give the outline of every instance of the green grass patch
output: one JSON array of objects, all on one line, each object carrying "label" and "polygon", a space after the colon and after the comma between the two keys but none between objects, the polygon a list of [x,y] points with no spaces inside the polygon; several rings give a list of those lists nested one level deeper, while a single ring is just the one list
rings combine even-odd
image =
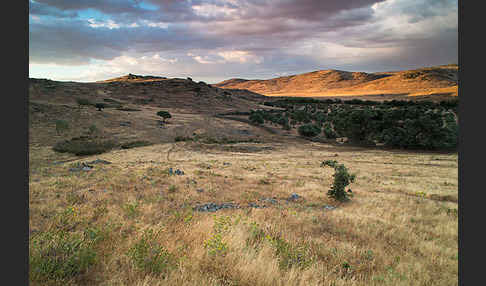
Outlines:
[{"label": "green grass patch", "polygon": [[148,146],[154,144],[148,141],[138,140],[139,141],[134,141],[123,143],[121,146],[122,149],[127,149],[139,147]]},{"label": "green grass patch", "polygon": [[100,154],[107,152],[113,149],[116,145],[114,141],[110,140],[102,140],[86,137],[80,137],[74,138],[70,140],[65,140],[57,143],[53,146],[53,150],[57,152],[64,153],[71,153],[77,156],[89,155]]}]

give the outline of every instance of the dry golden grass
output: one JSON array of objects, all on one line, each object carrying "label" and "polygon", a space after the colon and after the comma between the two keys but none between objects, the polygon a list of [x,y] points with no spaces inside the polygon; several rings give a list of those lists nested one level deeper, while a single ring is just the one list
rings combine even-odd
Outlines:
[{"label": "dry golden grass", "polygon": [[[88,228],[106,229],[107,236],[96,246],[97,262],[85,272],[57,284],[68,285],[458,285],[458,222],[457,218],[458,172],[457,154],[421,153],[375,150],[345,147],[341,148],[315,143],[294,145],[281,143],[253,144],[235,144],[242,150],[247,146],[268,146],[274,149],[247,153],[227,151],[214,144],[212,149],[205,145],[179,142],[154,145],[81,158],[56,154],[47,147],[31,146],[29,155],[31,168],[29,183],[29,222],[32,240],[41,233],[65,227],[72,233],[81,233]],[[164,274],[149,273],[136,267],[127,253],[140,239],[147,228],[159,233],[154,241],[168,250],[177,259],[172,268]],[[357,181],[350,186],[355,194],[351,202],[339,204],[325,196],[332,183],[332,168],[320,168],[320,163],[326,159],[336,160],[357,175]],[[243,208],[222,210],[215,213],[195,212],[191,207],[208,202],[232,202],[240,204]],[[70,172],[70,164],[91,161],[98,158],[110,161],[110,165],[96,164],[91,171]],[[247,208],[247,203],[270,197],[278,198],[279,204],[262,209]],[[212,239],[227,249],[214,255],[203,245]],[[59,214],[72,207],[74,212],[63,226],[56,222]],[[166,170],[170,167],[185,171],[184,176],[169,176]],[[291,193],[298,193],[304,199],[285,203]],[[290,257],[292,268],[280,268],[279,263]],[[49,163],[57,156],[68,162],[55,165]],[[279,248],[271,243],[277,239],[288,246]],[[325,205],[337,206],[333,211],[324,209]],[[310,262],[301,269],[298,264],[304,261]],[[42,282],[32,281],[32,285],[47,285]]]},{"label": "dry golden grass", "polygon": [[440,66],[411,70],[375,73],[361,73],[332,70],[324,70],[264,80],[227,80],[215,85],[224,88],[236,88],[245,89],[268,96],[305,97],[362,96],[431,96],[458,96],[457,78],[458,66],[451,66]]}]

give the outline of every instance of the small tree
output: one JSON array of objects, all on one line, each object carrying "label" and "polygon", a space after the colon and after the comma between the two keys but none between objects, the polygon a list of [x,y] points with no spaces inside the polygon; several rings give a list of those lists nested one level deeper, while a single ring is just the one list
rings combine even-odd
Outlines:
[{"label": "small tree", "polygon": [[163,118],[164,123],[165,121],[165,120],[172,117],[170,113],[166,111],[161,111],[157,112],[157,115]]},{"label": "small tree", "polygon": [[338,164],[338,162],[334,160],[327,160],[321,163],[321,167],[325,166],[329,166],[335,169],[333,185],[329,191],[328,191],[327,195],[332,198],[339,201],[349,201],[349,197],[352,196],[352,192],[349,188],[346,192],[345,187],[354,182],[356,177],[356,174],[349,174],[347,168],[342,164]]},{"label": "small tree", "polygon": [[102,111],[103,108],[106,108],[106,104],[104,103],[97,103],[96,102],[95,107],[98,108],[98,111]]}]

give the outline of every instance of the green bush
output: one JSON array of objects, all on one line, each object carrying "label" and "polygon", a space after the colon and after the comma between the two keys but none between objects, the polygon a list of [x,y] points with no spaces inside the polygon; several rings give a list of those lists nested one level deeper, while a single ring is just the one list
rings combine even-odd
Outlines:
[{"label": "green bush", "polygon": [[264,119],[262,115],[262,114],[255,112],[253,113],[251,113],[249,117],[250,122],[256,125],[260,125],[264,124]]},{"label": "green bush", "polygon": [[164,122],[167,119],[172,117],[170,113],[166,111],[160,111],[156,113],[158,114],[157,115],[163,118]]},{"label": "green bush", "polygon": [[64,231],[50,231],[39,234],[32,238],[29,247],[29,277],[31,281],[41,282],[54,281],[59,282],[69,280],[74,277],[85,272],[96,263],[96,251],[93,249],[96,242],[96,237],[87,233],[83,236]]},{"label": "green bush", "polygon": [[146,146],[152,145],[152,143],[148,141],[136,140],[138,141],[133,141],[121,144],[121,148],[123,149],[127,149]]},{"label": "green bush", "polygon": [[67,121],[63,120],[57,120],[56,123],[56,131],[58,135],[63,132],[68,130],[69,129],[69,125]]},{"label": "green bush", "polygon": [[279,237],[267,236],[267,239],[275,250],[275,255],[278,257],[279,267],[284,270],[289,269],[292,267],[297,267],[301,269],[304,269],[308,267],[313,263],[313,259],[310,253],[309,247],[305,244],[297,244],[295,245]]},{"label": "green bush", "polygon": [[89,100],[84,98],[76,98],[76,101],[79,106],[80,107],[84,105],[88,106],[93,105],[95,104],[93,103]]},{"label": "green bush", "polygon": [[96,125],[94,124],[93,124],[89,126],[88,128],[88,132],[91,136],[92,135],[99,133],[100,131]]},{"label": "green bush", "polygon": [[64,153],[71,153],[78,156],[87,155],[101,154],[109,151],[117,145],[111,140],[103,141],[91,139],[84,137],[79,137],[69,140],[65,140],[57,143],[53,146],[53,150],[57,152]]},{"label": "green bush", "polygon": [[338,164],[337,161],[331,160],[327,160],[322,162],[321,166],[329,166],[335,169],[333,185],[329,191],[328,191],[327,195],[332,198],[339,201],[348,201],[350,196],[352,196],[352,190],[345,191],[345,187],[354,182],[356,177],[356,174],[349,174],[347,168],[342,164]]},{"label": "green bush", "polygon": [[177,262],[174,256],[165,248],[156,242],[156,236],[151,229],[144,232],[140,240],[133,245],[129,250],[127,254],[131,261],[137,268],[146,272],[158,274],[163,273],[164,275],[177,266]]},{"label": "green bush", "polygon": [[308,137],[314,137],[318,135],[321,131],[320,127],[316,125],[312,124],[307,124],[303,125],[298,128],[298,132],[301,136]]}]

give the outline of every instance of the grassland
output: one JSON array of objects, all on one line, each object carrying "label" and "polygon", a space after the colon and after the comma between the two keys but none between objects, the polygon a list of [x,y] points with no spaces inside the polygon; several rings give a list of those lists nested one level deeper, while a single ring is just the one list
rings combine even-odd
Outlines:
[{"label": "grassland", "polygon": [[[257,107],[257,103],[239,98],[223,100],[222,91],[207,87],[206,99],[190,99],[182,106],[178,94],[158,94],[164,87],[158,85],[137,87],[102,84],[46,83],[32,84],[29,106],[29,277],[30,285],[458,285],[458,153],[411,152],[311,142],[274,126],[256,127],[242,120],[232,120],[216,114]],[[84,135],[96,129],[96,136],[130,148],[117,147],[104,154],[82,156],[55,152],[52,148],[57,142]],[[354,195],[350,202],[339,203],[325,196],[332,184],[334,169],[320,165],[324,160],[336,160],[357,176],[350,186]],[[110,91],[110,96],[134,111],[106,108],[100,111],[93,107],[79,107],[74,99],[83,94],[99,102],[108,95],[94,92],[100,90]],[[194,208],[209,203],[239,206],[212,212],[201,212]],[[162,125],[156,113],[161,110],[169,111],[173,116]],[[58,120],[64,120],[70,128],[58,133],[55,126]],[[154,103],[137,105],[137,100],[148,96],[154,96]],[[205,139],[197,141],[174,141],[178,136]],[[171,175],[170,169],[183,171],[185,175]],[[295,200],[287,200],[294,193],[302,198]],[[219,101],[227,103],[214,108]]]},{"label": "grassland", "polygon": [[[231,148],[215,144],[202,144],[191,142],[177,142],[116,151],[100,155],[80,158],[55,153],[48,147],[31,148],[31,166],[29,181],[29,217],[31,258],[42,249],[34,241],[41,241],[44,234],[62,231],[72,236],[78,234],[87,241],[86,233],[96,233],[90,247],[95,256],[94,262],[83,270],[56,282],[47,276],[31,275],[32,285],[342,285],[458,285],[457,154],[412,153],[345,147],[339,148],[324,144],[310,143],[295,145],[279,143],[255,144],[233,144]],[[358,176],[351,186],[354,196],[351,202],[340,204],[325,196],[332,183],[332,168],[320,168],[320,162],[328,159],[337,160]],[[227,209],[212,213],[194,211],[192,207],[208,202],[232,202],[239,205],[240,209]],[[113,164],[97,164],[89,171],[72,172],[68,169],[78,163],[92,161],[98,158]],[[248,203],[264,198],[274,198],[279,202],[260,209],[248,207]],[[170,259],[157,265],[157,249],[163,249]],[[39,162],[62,155],[66,163],[46,164]],[[170,176],[166,170],[171,167],[185,171],[183,176]],[[151,240],[144,253],[140,247],[144,234]],[[303,198],[290,202],[285,200],[294,192]],[[44,252],[42,257],[63,256],[59,250],[52,253]],[[134,249],[138,249],[139,256],[133,256]],[[330,211],[325,206],[337,207]],[[155,233],[148,236],[149,229]]]}]

